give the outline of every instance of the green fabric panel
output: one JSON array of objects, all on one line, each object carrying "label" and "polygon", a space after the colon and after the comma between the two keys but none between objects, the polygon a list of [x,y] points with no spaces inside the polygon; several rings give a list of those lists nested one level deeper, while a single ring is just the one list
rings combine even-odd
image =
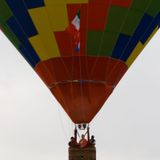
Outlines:
[{"label": "green fabric panel", "polygon": [[[126,16],[128,12],[128,10],[129,9],[116,6],[112,6],[114,7],[111,7],[109,15],[107,21],[107,25],[105,31],[106,32],[96,31],[89,31],[87,36],[87,51],[89,55],[94,55],[107,56],[111,56],[112,54],[113,49],[117,41],[117,39],[120,33],[119,34],[121,27],[119,26],[122,26],[124,22]],[[116,18],[116,22],[115,20]]]},{"label": "green fabric panel", "polygon": [[102,39],[103,32],[97,31],[89,31],[87,37],[87,53],[90,55],[97,55],[99,51],[99,47]]},{"label": "green fabric panel", "polygon": [[128,13],[128,10],[129,9],[120,7],[114,6],[112,7],[111,8],[109,12],[109,16],[107,18],[107,23],[106,30],[114,31],[115,32],[119,32],[121,28],[121,27],[123,24]]},{"label": "green fabric panel", "polygon": [[10,28],[4,23],[3,24],[0,20],[0,25],[4,34],[6,35],[9,40],[13,43],[16,48],[19,48],[20,44],[19,40],[17,38],[14,34],[15,33],[11,32]]},{"label": "green fabric panel", "polygon": [[112,54],[112,52],[117,41],[119,34],[119,33],[109,31],[105,31],[107,32],[104,32],[102,43],[101,47],[100,45],[100,50],[99,52],[100,56],[111,56]]},{"label": "green fabric panel", "polygon": [[97,31],[89,31],[88,34],[88,40],[87,51],[89,55],[93,55],[106,56],[111,56],[112,54],[113,49],[117,41],[117,39],[119,35],[119,33],[115,32],[107,31],[103,32]]},{"label": "green fabric panel", "polygon": [[3,21],[7,21],[10,17],[14,16],[13,15],[9,8],[8,7],[8,6],[5,1],[6,0],[0,0],[0,12],[4,13],[2,14],[0,14],[0,19],[5,20]]},{"label": "green fabric panel", "polygon": [[152,0],[152,2],[146,11],[146,13],[154,17],[160,12],[160,0]]},{"label": "green fabric panel", "polygon": [[2,14],[0,14],[0,25],[4,33],[8,38],[15,46],[17,48],[19,48],[20,44],[20,43],[16,36],[15,35],[10,29],[7,25],[6,23],[9,18],[13,16],[13,15],[9,8],[8,7],[8,6],[5,1],[6,0],[0,0],[0,11],[4,13]]},{"label": "green fabric panel", "polygon": [[131,36],[132,36],[138,25],[140,21],[144,14],[143,12],[140,12],[136,10],[130,9],[130,11],[128,13],[127,18],[123,27],[121,33]]},{"label": "green fabric panel", "polygon": [[146,10],[149,6],[153,0],[133,0],[132,2],[131,9],[137,10],[140,11],[145,12]]}]

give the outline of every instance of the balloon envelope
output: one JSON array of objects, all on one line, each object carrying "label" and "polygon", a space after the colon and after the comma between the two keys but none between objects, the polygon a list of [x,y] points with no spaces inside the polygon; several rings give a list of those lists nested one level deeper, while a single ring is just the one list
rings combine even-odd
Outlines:
[{"label": "balloon envelope", "polygon": [[0,23],[1,29],[41,78],[62,106],[74,123],[89,123],[101,108],[116,86],[122,77],[158,29],[160,22],[160,0],[0,0]]}]

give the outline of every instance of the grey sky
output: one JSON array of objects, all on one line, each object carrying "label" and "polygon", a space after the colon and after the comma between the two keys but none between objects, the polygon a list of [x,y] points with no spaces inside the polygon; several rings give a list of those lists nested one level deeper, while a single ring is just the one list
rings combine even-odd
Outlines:
[{"label": "grey sky", "polygon": [[[73,126],[69,119],[60,107],[60,106],[53,97],[48,89],[11,44],[1,32],[0,34],[0,111],[0,160],[67,160],[67,143],[72,132]],[[160,74],[160,31],[148,45],[121,81],[111,96],[105,104],[103,108],[98,114],[91,125],[92,130],[96,137],[97,142],[98,160],[160,160]]]}]

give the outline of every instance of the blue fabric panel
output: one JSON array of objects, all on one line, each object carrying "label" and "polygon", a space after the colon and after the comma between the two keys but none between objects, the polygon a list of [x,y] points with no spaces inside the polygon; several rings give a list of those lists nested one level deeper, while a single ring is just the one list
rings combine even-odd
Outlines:
[{"label": "blue fabric panel", "polygon": [[40,60],[35,51],[31,45],[22,29],[20,25],[19,27],[19,25],[14,17],[12,17],[7,21],[7,25],[11,28],[12,31],[16,36],[28,52],[28,56],[31,57],[34,62],[34,63],[38,63]]},{"label": "blue fabric panel", "polygon": [[144,44],[148,39],[157,26],[160,25],[160,12],[155,18],[147,29],[147,30],[143,36],[141,37],[140,41]]},{"label": "blue fabric panel", "polygon": [[30,55],[31,54],[27,52],[29,51],[25,49],[23,45],[20,45],[19,50],[21,54],[31,66],[32,68],[36,68],[35,67],[38,62],[35,62]]},{"label": "blue fabric panel", "polygon": [[40,7],[44,6],[45,4],[44,5],[44,0],[24,0],[24,2],[25,2],[28,9]]},{"label": "blue fabric panel", "polygon": [[128,42],[130,38],[131,37],[123,34],[120,34],[115,47],[113,51],[112,56],[114,58],[119,59],[126,46],[126,45]]},{"label": "blue fabric panel", "polygon": [[31,19],[27,9],[24,2],[22,1],[24,0],[6,0],[6,1],[13,13],[16,18],[20,24],[23,29],[25,33],[28,37],[33,37],[31,36],[37,35],[37,31],[32,21],[32,19]]},{"label": "blue fabric panel", "polygon": [[142,19],[136,30],[134,34],[131,38],[126,46],[126,47],[120,58],[121,60],[126,61],[136,46],[140,40],[140,39],[144,34],[147,30],[148,33],[147,29],[153,21],[153,17],[149,16],[150,15],[145,14]]}]

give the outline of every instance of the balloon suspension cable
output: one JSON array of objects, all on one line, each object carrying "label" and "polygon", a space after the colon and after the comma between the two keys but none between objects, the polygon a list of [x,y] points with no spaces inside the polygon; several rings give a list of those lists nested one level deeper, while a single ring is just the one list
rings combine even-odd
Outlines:
[{"label": "balloon suspension cable", "polygon": [[77,131],[83,131],[87,130],[88,131],[84,134],[86,137],[87,132],[89,132],[89,124],[76,124],[78,125],[75,124],[74,136],[77,137],[77,134],[79,138],[80,137],[80,133]]},{"label": "balloon suspension cable", "polygon": [[94,136],[90,136],[90,128],[89,124],[75,124],[74,135],[71,139],[69,143],[69,147],[68,152],[69,150],[69,160],[84,160],[88,159],[92,160],[96,160],[96,149],[95,144],[96,142]]},{"label": "balloon suspension cable", "polygon": [[74,135],[72,136],[70,141],[69,144],[70,147],[75,147],[80,148],[93,147],[95,146],[95,142],[96,142],[93,134],[91,137],[90,132],[90,128],[89,124],[75,124]]}]

